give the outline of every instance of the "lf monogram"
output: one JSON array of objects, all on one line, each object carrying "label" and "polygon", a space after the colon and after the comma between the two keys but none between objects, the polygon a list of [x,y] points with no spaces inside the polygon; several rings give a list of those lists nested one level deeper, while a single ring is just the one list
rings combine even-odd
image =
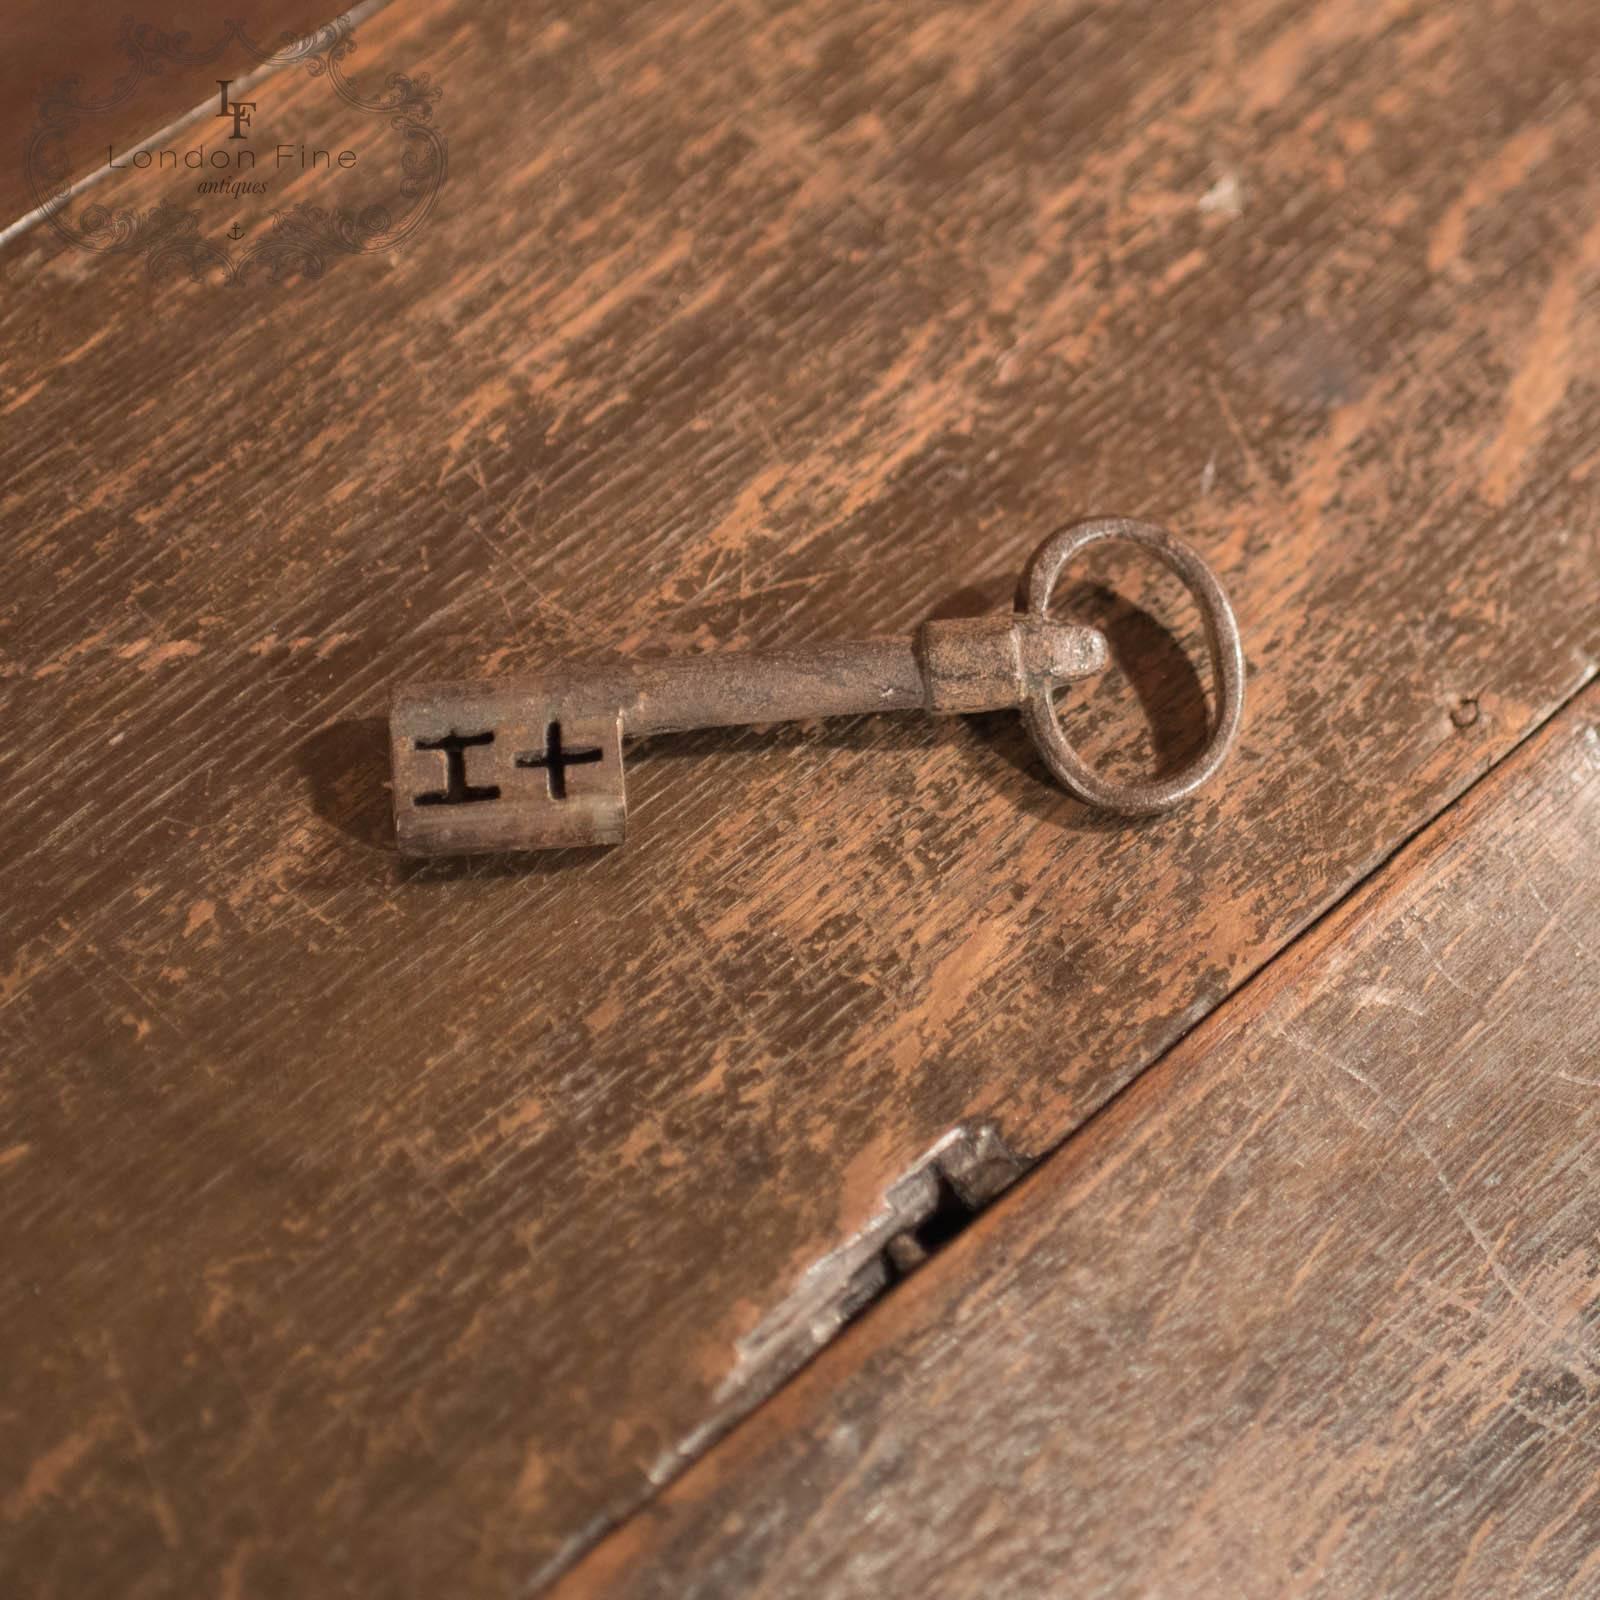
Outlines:
[{"label": "lf monogram", "polygon": [[[945,715],[1019,706],[1047,767],[1064,788],[1092,806],[1130,816],[1165,810],[1190,796],[1222,766],[1242,720],[1244,661],[1234,613],[1215,575],[1194,551],[1160,529],[1120,519],[1102,519],[1064,529],[1040,545],[1021,581],[1017,611],[979,618],[930,621],[912,639],[817,645],[780,651],[700,655],[586,668],[566,665],[525,681],[420,683],[396,691],[390,721],[397,840],[402,853],[427,856],[622,842],[626,819],[622,738],[717,726],[914,709]],[[1185,769],[1166,778],[1116,783],[1089,769],[1068,741],[1054,709],[1060,687],[1100,671],[1109,656],[1100,632],[1048,617],[1049,600],[1061,571],[1083,548],[1108,540],[1144,547],[1183,579],[1199,605],[1206,633],[1216,707],[1206,746]]]},{"label": "lf monogram", "polygon": [[240,140],[247,137],[242,128],[251,122],[251,114],[255,108],[255,102],[230,102],[229,96],[232,80],[216,80],[219,86],[220,102],[219,117],[232,117],[233,129],[227,137],[231,140]]}]

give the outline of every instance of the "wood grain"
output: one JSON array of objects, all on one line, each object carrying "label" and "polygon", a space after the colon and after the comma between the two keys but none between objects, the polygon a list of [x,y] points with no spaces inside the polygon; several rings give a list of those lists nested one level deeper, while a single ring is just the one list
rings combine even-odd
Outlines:
[{"label": "wood grain", "polygon": [[[799,1357],[773,1324],[818,1327],[805,1270],[877,1224],[887,1191],[953,1129],[991,1121],[1027,1157],[1054,1146],[1575,691],[1598,655],[1596,269],[1592,8],[1287,1],[944,8],[655,4],[504,8],[399,0],[363,31],[361,71],[432,72],[453,162],[438,214],[406,249],[275,290],[163,284],[32,235],[0,258],[0,506],[17,576],[0,602],[7,742],[4,1129],[0,1560],[40,1594],[499,1592],[558,1570]],[[1216,563],[1236,601],[1252,671],[1248,726],[1227,775],[1182,813],[1132,828],[1089,817],[1044,780],[1015,719],[893,719],[661,739],[633,767],[625,849],[407,871],[391,850],[381,712],[396,681],[535,670],[554,659],[880,635],[1001,600],[1044,531],[1095,510],[1169,521]],[[1124,665],[1069,711],[1075,733],[1125,771],[1181,761],[1204,721],[1192,617],[1136,564],[1087,568],[1072,610],[1106,622]],[[282,106],[341,136],[316,82],[297,75]]]},{"label": "wood grain", "polygon": [[1600,1584],[1600,1482],[1595,1469],[1600,1327],[1600,1017],[1595,1008],[1600,915],[1600,692],[1594,690],[1240,996],[802,1377],[554,1589],[567,1597],[982,1596],[1001,1594],[1162,1597],[1588,1595]]}]

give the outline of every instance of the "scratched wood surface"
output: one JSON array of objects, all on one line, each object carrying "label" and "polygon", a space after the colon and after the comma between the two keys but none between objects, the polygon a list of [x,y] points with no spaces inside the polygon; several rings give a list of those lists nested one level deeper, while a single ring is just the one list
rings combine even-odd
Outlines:
[{"label": "scratched wood surface", "polygon": [[1593,1443],[1600,1420],[1600,1016],[1595,1007],[1600,915],[1600,691],[1592,690],[1517,755],[931,1265],[555,1588],[556,1597],[713,1596],[1262,1596],[1585,1596],[1600,1588],[1600,1488]]},{"label": "scratched wood surface", "polygon": [[[362,70],[432,73],[453,165],[437,216],[403,251],[279,289],[161,284],[35,233],[0,255],[0,505],[15,577],[0,601],[7,742],[3,1227],[0,1562],[42,1595],[116,1592],[496,1592],[550,1575],[648,1494],[827,1330],[888,1189],[953,1130],[988,1122],[1026,1158],[1053,1147],[1578,688],[1600,652],[1594,478],[1600,408],[1591,8],[1287,0],[913,9],[885,4],[482,6],[399,0],[361,31]],[[1067,517],[1112,510],[1171,522],[1216,564],[1236,599],[1252,668],[1246,734],[1225,779],[1170,819],[1108,826],[1047,785],[1014,719],[874,721],[659,740],[634,762],[624,849],[406,871],[391,854],[381,711],[396,680],[526,670],[557,657],[879,634],[1004,597],[1032,544]],[[1129,562],[1068,598],[1109,627],[1124,664],[1068,712],[1088,748],[1130,768],[1181,760],[1203,715],[1190,615]],[[356,138],[300,74],[275,84],[273,113]]]},{"label": "scratched wood surface", "polygon": [[[4,48],[0,57],[0,231],[38,204],[23,152],[41,116],[40,96],[67,77],[78,79],[72,98],[79,103],[113,102],[95,121],[93,142],[87,137],[67,149],[93,152],[98,163],[110,148],[121,154],[217,94],[215,78],[250,72],[256,63],[245,47],[227,41],[217,9],[194,0],[166,0],[140,9],[116,10],[97,0],[23,0],[6,8]],[[285,36],[301,34],[329,18],[329,10],[311,0],[231,0],[224,13],[262,50],[276,49]],[[156,36],[163,34],[178,52],[215,58],[186,62],[160,48]],[[74,163],[68,176],[75,181],[87,170]],[[197,137],[212,138],[210,129],[201,125]]]}]

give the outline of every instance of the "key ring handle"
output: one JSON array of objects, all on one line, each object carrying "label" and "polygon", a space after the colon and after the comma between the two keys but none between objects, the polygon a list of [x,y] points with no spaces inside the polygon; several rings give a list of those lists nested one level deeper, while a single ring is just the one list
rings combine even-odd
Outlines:
[{"label": "key ring handle", "polygon": [[1157,526],[1120,518],[1104,518],[1073,525],[1052,534],[1035,552],[1023,577],[1018,596],[1019,609],[1044,617],[1060,573],[1087,547],[1104,542],[1127,543],[1146,549],[1177,575],[1195,599],[1203,619],[1211,667],[1216,710],[1207,744],[1197,757],[1181,770],[1164,778],[1119,782],[1100,775],[1079,756],[1064,732],[1054,706],[1051,684],[1035,686],[1022,706],[1023,717],[1038,751],[1056,779],[1077,798],[1095,807],[1126,815],[1153,814],[1180,804],[1216,773],[1227,757],[1243,719],[1244,659],[1237,623],[1229,600],[1214,572],[1192,548]]}]

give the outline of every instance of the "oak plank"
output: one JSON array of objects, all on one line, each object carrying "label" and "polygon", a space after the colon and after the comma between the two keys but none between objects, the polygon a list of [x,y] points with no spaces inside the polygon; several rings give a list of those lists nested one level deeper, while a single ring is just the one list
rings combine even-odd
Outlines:
[{"label": "oak plank", "polygon": [[1600,973],[1600,691],[1593,689],[1241,994],[935,1261],[559,1584],[553,1596],[941,1596],[1066,1593],[1085,1596],[1588,1595],[1600,1577],[1595,1350],[1600,1331]]},{"label": "oak plank", "polygon": [[[0,510],[18,578],[0,598],[0,687],[12,764],[0,833],[11,903],[4,929],[0,1308],[15,1356],[0,1367],[0,1560],[42,1595],[178,1590],[491,1593],[557,1571],[801,1357],[782,1327],[813,1264],[877,1224],[887,1191],[955,1129],[990,1121],[1025,1159],[1052,1148],[1576,690],[1600,654],[1595,470],[1593,117],[1579,77],[1598,25],[1585,5],[1466,10],[1300,1],[947,9],[666,3],[505,9],[400,0],[363,29],[361,69],[432,73],[453,163],[437,214],[404,250],[273,290],[163,284],[32,235],[0,256]],[[893,719],[659,740],[634,765],[624,849],[411,871],[392,855],[381,714],[395,681],[530,670],[553,658],[899,633],[929,614],[999,601],[1046,530],[1091,510],[1169,520],[1216,562],[1237,602],[1252,668],[1246,735],[1226,777],[1178,815],[1130,828],[1090,818],[1045,782],[1014,719]],[[1202,719],[1194,629],[1173,593],[1131,565],[1087,567],[1076,609],[1109,621],[1125,663],[1068,713],[1092,750],[1133,766],[1181,759]],[[281,107],[322,116],[324,86],[295,75]]]}]

